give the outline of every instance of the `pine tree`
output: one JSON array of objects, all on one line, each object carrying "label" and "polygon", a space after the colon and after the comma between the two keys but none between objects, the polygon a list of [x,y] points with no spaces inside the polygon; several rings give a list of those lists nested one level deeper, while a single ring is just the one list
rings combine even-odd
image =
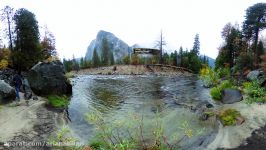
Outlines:
[{"label": "pine tree", "polygon": [[110,59],[110,65],[114,65],[115,61],[114,60],[114,56],[112,51],[111,50],[109,55],[110,55],[109,61]]},{"label": "pine tree", "polygon": [[200,34],[196,34],[194,39],[194,43],[192,51],[194,54],[199,55],[200,46],[199,35]]},{"label": "pine tree", "polygon": [[108,42],[106,38],[104,38],[102,42],[102,50],[101,48],[102,52],[101,59],[102,61],[102,65],[106,66],[109,65],[109,61],[110,55],[109,51],[111,51],[109,49]]},{"label": "pine tree", "polygon": [[258,3],[250,7],[246,10],[246,14],[244,23],[243,24],[243,30],[244,36],[248,39],[254,39],[253,44],[254,45],[253,50],[253,56],[255,64],[256,67],[258,64],[258,58],[257,47],[259,36],[259,32],[266,28],[266,3]]},{"label": "pine tree", "polygon": [[99,67],[100,65],[100,58],[99,57],[96,49],[95,48],[93,52],[92,63],[93,63],[93,67]]},{"label": "pine tree", "polygon": [[15,26],[15,46],[14,51],[12,54],[12,60],[14,60],[13,65],[19,70],[27,70],[39,61],[40,61],[42,57],[39,39],[39,32],[38,23],[33,13],[23,8],[18,10],[17,10],[14,16]]}]

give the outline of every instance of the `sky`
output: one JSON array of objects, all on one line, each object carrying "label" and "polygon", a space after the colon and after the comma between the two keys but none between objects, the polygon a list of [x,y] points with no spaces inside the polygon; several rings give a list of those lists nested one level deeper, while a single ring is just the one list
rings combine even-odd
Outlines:
[{"label": "sky", "polygon": [[223,27],[229,22],[233,24],[237,23],[241,25],[244,20],[245,12],[248,7],[259,2],[263,2],[263,0],[0,0],[0,9],[7,5],[16,9],[25,8],[34,13],[41,27],[47,26],[50,31],[55,35],[56,41],[56,47],[60,58],[72,58],[73,54],[76,57],[84,57],[88,47],[91,41],[96,38],[98,30],[104,30],[112,33],[125,42],[130,46],[138,43],[144,47],[153,47],[160,34],[161,29],[167,44],[165,48],[169,53],[174,50],[178,50],[180,46],[190,49],[193,47],[194,37],[198,32],[200,41],[200,53],[215,58],[218,54],[218,48],[222,43],[221,32]]}]

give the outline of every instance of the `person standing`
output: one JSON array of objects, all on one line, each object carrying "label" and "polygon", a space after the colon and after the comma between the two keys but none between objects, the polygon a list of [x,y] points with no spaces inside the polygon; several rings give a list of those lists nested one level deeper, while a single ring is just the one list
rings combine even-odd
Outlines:
[{"label": "person standing", "polygon": [[19,103],[20,99],[19,92],[20,92],[20,88],[22,84],[22,80],[21,73],[19,70],[16,75],[13,77],[13,81],[15,86],[16,95],[16,99]]}]

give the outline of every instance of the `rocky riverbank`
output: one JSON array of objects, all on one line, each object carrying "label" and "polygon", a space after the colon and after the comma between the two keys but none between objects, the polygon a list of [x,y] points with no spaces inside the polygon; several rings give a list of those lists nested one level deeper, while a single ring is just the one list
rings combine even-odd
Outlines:
[{"label": "rocky riverbank", "polygon": [[149,67],[145,65],[115,65],[117,66],[113,66],[94,68],[84,69],[77,72],[78,75],[163,75],[167,76],[176,75],[192,75],[191,73],[184,71],[180,71],[176,69],[167,67],[152,66]]}]

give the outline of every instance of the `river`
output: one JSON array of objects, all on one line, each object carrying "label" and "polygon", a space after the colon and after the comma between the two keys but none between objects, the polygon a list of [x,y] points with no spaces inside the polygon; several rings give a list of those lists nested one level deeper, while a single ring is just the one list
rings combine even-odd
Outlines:
[{"label": "river", "polygon": [[128,122],[133,122],[131,115],[143,118],[145,128],[142,130],[148,131],[154,124],[154,120],[160,120],[165,134],[171,142],[175,142],[170,139],[181,138],[184,134],[184,124],[193,131],[193,137],[184,139],[180,144],[184,149],[201,149],[213,140],[213,136],[217,131],[217,126],[216,122],[205,122],[198,119],[199,115],[197,110],[192,110],[187,107],[183,107],[180,103],[196,108],[212,102],[208,89],[203,88],[196,76],[129,76],[114,76],[80,75],[73,79],[73,94],[68,109],[70,121],[69,125],[75,136],[82,142],[87,143],[95,136],[95,126],[86,119],[85,115],[96,112],[101,114],[105,119],[111,122],[119,121]]}]

